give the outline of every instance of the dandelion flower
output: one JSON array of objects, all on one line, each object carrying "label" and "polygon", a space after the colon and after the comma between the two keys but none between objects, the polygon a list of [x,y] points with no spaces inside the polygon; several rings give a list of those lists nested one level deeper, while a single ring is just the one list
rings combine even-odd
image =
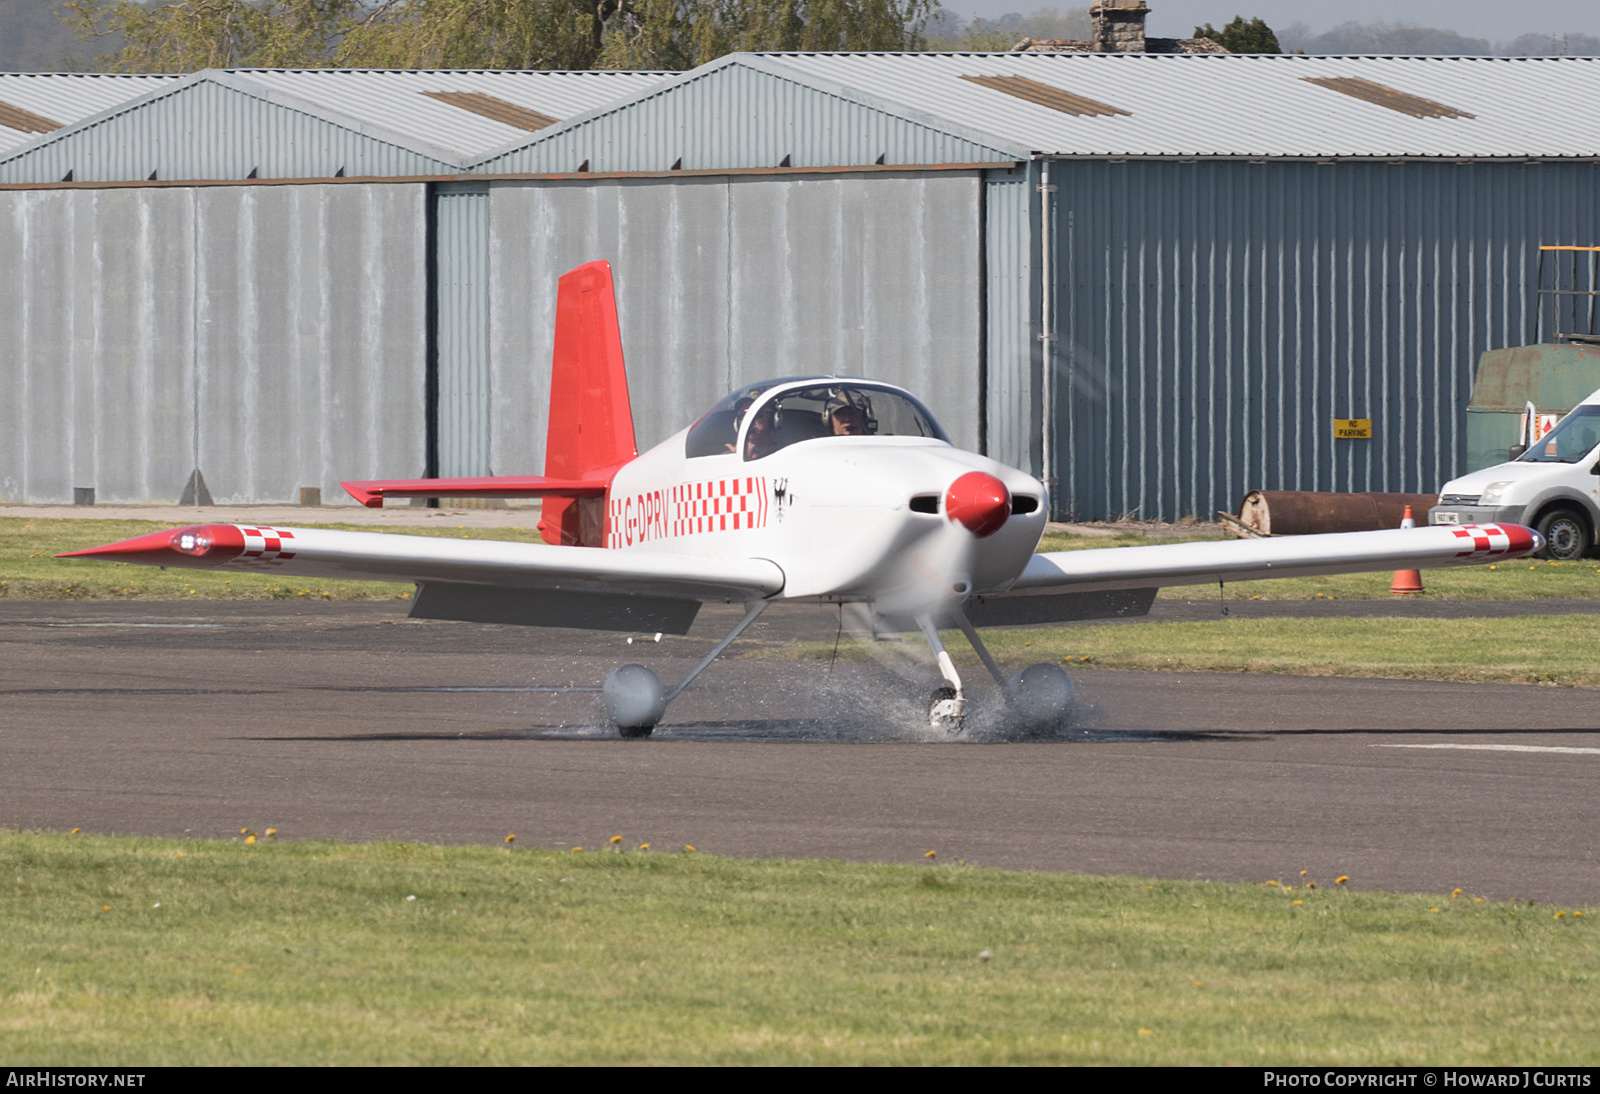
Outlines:
[{"label": "dandelion flower", "polygon": [[1430,913],[1436,913],[1441,910],[1437,907],[1431,907],[1429,910]]},{"label": "dandelion flower", "polygon": [[1152,1030],[1145,1028],[1140,1028],[1138,1031],[1139,1035],[1143,1036],[1152,1035]]},{"label": "dandelion flower", "polygon": [[684,848],[685,852],[694,853],[697,849],[692,845],[686,844]]},{"label": "dandelion flower", "polygon": [[515,838],[516,838],[514,834],[508,834],[503,841],[508,844],[515,842]]},{"label": "dandelion flower", "polygon": [[575,846],[571,848],[571,852],[578,852],[582,851],[582,846]]},{"label": "dandelion flower", "polygon": [[276,835],[278,830],[275,828],[268,828],[265,832],[266,837],[271,837]]},{"label": "dandelion flower", "polygon": [[639,850],[646,851],[650,850],[650,845],[647,841],[639,845]]},{"label": "dandelion flower", "polygon": [[1335,885],[1344,885],[1349,879],[1347,875],[1341,875],[1335,879]]},{"label": "dandelion flower", "polygon": [[1564,910],[1556,912],[1553,917],[1557,919],[1565,917],[1566,913]]},{"label": "dandelion flower", "polygon": [[936,856],[936,850],[930,850],[925,853],[924,857],[928,859],[934,859]]},{"label": "dandelion flower", "polygon": [[1317,884],[1313,881],[1309,881],[1306,883],[1306,887],[1308,890],[1317,889]]},{"label": "dandelion flower", "polygon": [[71,830],[71,834],[77,834],[81,832],[81,828],[75,827]]},{"label": "dandelion flower", "polygon": [[108,905],[103,905],[102,908],[103,911],[110,911],[112,906]]},{"label": "dandelion flower", "polygon": [[1303,869],[1299,871],[1299,876],[1304,877],[1307,875],[1308,871]]},{"label": "dandelion flower", "polygon": [[1291,902],[1294,905],[1303,905],[1303,900],[1297,899]]},{"label": "dandelion flower", "polygon": [[1463,890],[1458,887],[1451,891],[1450,896],[1453,899],[1457,898],[1462,895]]},{"label": "dandelion flower", "polygon": [[614,845],[620,843],[623,838],[621,835],[615,835],[610,838],[609,842]]},{"label": "dandelion flower", "polygon": [[256,841],[256,837],[253,833],[246,838],[244,842],[247,844],[254,844]]}]

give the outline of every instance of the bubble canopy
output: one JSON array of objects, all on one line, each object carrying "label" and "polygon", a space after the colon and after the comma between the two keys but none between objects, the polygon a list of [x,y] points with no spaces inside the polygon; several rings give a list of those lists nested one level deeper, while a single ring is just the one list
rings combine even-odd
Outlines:
[{"label": "bubble canopy", "polygon": [[728,395],[690,429],[686,441],[686,454],[689,458],[740,453],[745,460],[757,460],[798,442],[818,439],[896,436],[927,438],[949,443],[949,438],[928,409],[906,391],[866,380],[825,377],[790,377],[745,384]]}]

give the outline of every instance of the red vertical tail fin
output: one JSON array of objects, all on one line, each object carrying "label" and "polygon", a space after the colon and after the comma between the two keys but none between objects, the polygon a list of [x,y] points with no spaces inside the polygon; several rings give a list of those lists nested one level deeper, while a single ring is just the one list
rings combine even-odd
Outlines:
[{"label": "red vertical tail fin", "polygon": [[[610,264],[596,260],[573,269],[559,279],[546,455],[545,476],[562,479],[610,479],[618,469],[637,455],[636,444]],[[554,544],[602,546],[606,498],[545,498],[540,528],[545,541]]]}]

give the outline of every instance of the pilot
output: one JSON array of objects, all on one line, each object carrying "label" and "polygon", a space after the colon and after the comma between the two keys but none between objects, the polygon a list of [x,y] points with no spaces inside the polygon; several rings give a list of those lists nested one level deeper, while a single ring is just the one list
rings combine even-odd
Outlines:
[{"label": "pilot", "polygon": [[776,437],[775,418],[775,403],[769,402],[759,409],[751,419],[746,433],[745,452],[745,459],[752,460],[763,458],[774,450]]},{"label": "pilot", "polygon": [[824,415],[833,436],[865,436],[868,432],[867,418],[861,407],[844,395],[835,395],[825,407]]}]

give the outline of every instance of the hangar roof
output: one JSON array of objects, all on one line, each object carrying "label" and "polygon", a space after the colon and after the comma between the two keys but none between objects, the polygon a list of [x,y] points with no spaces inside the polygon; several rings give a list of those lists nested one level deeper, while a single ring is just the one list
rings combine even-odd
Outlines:
[{"label": "hangar roof", "polygon": [[[1348,57],[1046,53],[735,54],[570,120],[479,162],[493,170],[556,170],[555,162],[584,159],[588,142],[599,157],[590,170],[662,170],[675,154],[661,130],[676,126],[679,146],[695,145],[728,160],[772,136],[768,102],[776,93],[755,88],[753,78],[808,89],[810,98],[836,112],[843,102],[870,113],[889,114],[1000,152],[1089,157],[1536,158],[1600,157],[1600,58]],[[865,122],[796,104],[783,111],[793,166],[836,162],[851,126]],[[608,164],[620,135],[647,135],[662,163]],[[928,162],[924,140],[916,147],[882,148],[887,164]],[[733,165],[684,156],[683,169]],[[557,158],[535,154],[539,146],[568,146]]]},{"label": "hangar roof", "polygon": [[0,124],[17,139],[0,141],[0,182],[57,181],[71,172],[74,180],[298,178],[356,175],[455,174],[476,156],[601,104],[655,85],[671,74],[631,72],[305,70],[210,70],[179,76],[2,76],[0,84]]},{"label": "hangar roof", "polygon": [[0,74],[0,183],[121,180],[282,179],[530,172],[716,170],[755,168],[1011,162],[1037,155],[1066,157],[1600,159],[1600,58],[1343,57],[1046,53],[733,54],[686,73],[309,70],[210,71],[183,75]]},{"label": "hangar roof", "polygon": [[[767,55],[775,64],[920,109],[1042,152],[1073,155],[1567,157],[1600,155],[1600,58],[1352,57],[1277,55],[988,54],[835,54]],[[1118,113],[1078,114],[1017,97],[964,77],[1018,77],[1117,109]]]},{"label": "hangar roof", "polygon": [[[341,114],[394,133],[412,136],[461,157],[473,157],[602,104],[654,87],[674,73],[595,71],[421,71],[311,69],[307,70],[234,70],[229,73],[240,86],[254,85],[293,96],[324,111]],[[520,110],[504,110],[505,103]]]},{"label": "hangar roof", "polygon": [[181,78],[174,75],[139,75],[68,73],[0,73],[0,155],[33,139],[38,135],[79,121],[142,95],[152,89]]}]

